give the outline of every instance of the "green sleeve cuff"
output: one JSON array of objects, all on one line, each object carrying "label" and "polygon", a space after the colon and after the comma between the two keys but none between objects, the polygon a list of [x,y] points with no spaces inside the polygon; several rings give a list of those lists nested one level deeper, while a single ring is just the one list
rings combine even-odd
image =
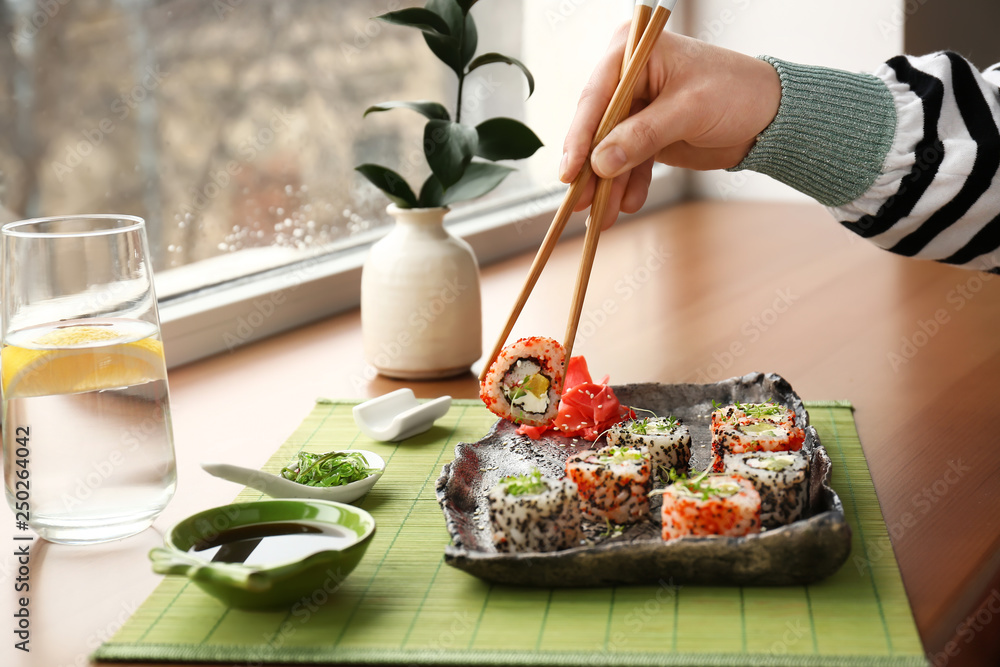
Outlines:
[{"label": "green sleeve cuff", "polygon": [[885,83],[876,76],[786,62],[767,56],[760,57],[774,67],[780,78],[782,95],[777,116],[759,136],[754,146],[742,162],[730,171],[751,170],[765,174],[806,194],[827,206],[839,206],[859,198],[882,173],[884,161],[893,143],[896,125],[896,112],[893,97]]}]

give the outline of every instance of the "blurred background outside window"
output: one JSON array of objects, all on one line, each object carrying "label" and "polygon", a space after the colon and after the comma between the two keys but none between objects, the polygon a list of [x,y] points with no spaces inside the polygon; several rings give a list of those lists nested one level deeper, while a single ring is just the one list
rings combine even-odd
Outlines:
[{"label": "blurred background outside window", "polygon": [[[382,101],[433,99],[455,113],[456,76],[428,50],[419,32],[371,20],[372,15],[424,3],[387,0],[3,0],[0,21],[0,119],[0,201],[10,218],[90,212],[133,214],[146,219],[160,299],[180,295],[313,257],[340,253],[376,239],[389,223],[384,196],[352,170],[360,162],[376,162],[396,169],[418,188],[428,172],[421,148],[424,118],[402,109],[362,118],[365,107]],[[554,178],[563,136],[581,87],[616,24],[630,16],[629,0],[551,3],[523,0],[487,0],[475,6],[481,52],[496,51],[522,59],[536,75],[536,93],[530,99],[523,75],[515,68],[500,64],[479,68],[466,82],[462,119],[470,125],[500,114],[528,122],[547,145],[484,200],[472,205],[480,209],[560,189]],[[564,58],[560,43],[588,51],[586,59]]]}]

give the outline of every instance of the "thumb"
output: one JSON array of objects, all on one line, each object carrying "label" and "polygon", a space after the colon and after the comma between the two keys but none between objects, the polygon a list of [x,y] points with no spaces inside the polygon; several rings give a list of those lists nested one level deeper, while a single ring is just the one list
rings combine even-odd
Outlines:
[{"label": "thumb", "polygon": [[675,133],[666,130],[672,123],[667,104],[655,103],[620,122],[594,150],[591,157],[592,166],[596,174],[603,178],[613,178],[653,158],[665,147],[676,139]]}]

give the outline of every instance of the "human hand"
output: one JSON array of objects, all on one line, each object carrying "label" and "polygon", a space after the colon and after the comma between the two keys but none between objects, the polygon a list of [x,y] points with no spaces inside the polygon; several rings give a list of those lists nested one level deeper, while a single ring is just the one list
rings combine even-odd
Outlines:
[{"label": "human hand", "polygon": [[[759,135],[776,116],[782,91],[777,73],[767,62],[664,30],[657,42],[647,65],[637,81],[629,117],[613,129],[595,149],[590,159],[596,176],[614,179],[607,214],[601,226],[610,227],[620,211],[631,213],[640,209],[648,196],[653,160],[680,167],[702,170],[728,168],[741,163]],[[628,28],[622,25],[582,93],[576,113],[565,140],[559,179],[571,183],[587,157],[595,132],[617,86]],[[596,179],[592,177],[575,209],[580,211],[591,204]]]}]

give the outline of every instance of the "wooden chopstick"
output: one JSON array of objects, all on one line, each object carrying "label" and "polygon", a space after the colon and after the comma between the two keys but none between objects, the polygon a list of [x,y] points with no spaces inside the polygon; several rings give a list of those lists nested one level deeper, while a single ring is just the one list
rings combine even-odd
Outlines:
[{"label": "wooden chopstick", "polygon": [[[489,369],[500,353],[537,281],[589,180],[593,173],[588,156],[579,172],[568,189],[563,201],[560,205],[537,253],[524,283],[503,330],[490,354],[485,360],[479,379],[483,381]],[[627,113],[638,76],[647,63],[656,40],[666,23],[677,0],[659,0],[649,19],[647,27],[638,42],[599,126],[591,146],[591,150],[606,137],[617,123],[622,113]],[[646,0],[640,0],[640,4],[647,5]]]},{"label": "wooden chopstick", "polygon": [[[598,178],[587,224],[584,245],[564,340],[567,367],[572,354],[589,280],[594,262],[603,220],[609,203],[613,179]],[[653,10],[651,2],[637,2],[635,8],[623,58],[620,79],[625,77],[629,63],[650,21]],[[627,114],[623,113],[614,121],[615,126],[625,118]]]}]

